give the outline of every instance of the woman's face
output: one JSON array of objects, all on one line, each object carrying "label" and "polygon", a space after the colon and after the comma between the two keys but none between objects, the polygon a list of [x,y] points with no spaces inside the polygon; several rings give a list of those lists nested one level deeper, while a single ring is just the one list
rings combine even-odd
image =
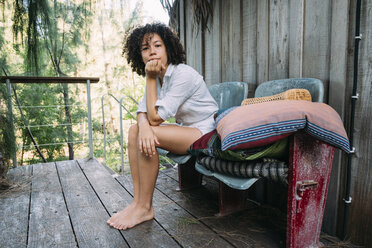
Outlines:
[{"label": "woman's face", "polygon": [[141,45],[141,53],[143,61],[145,65],[150,61],[155,60],[160,60],[163,65],[166,66],[168,65],[166,48],[163,41],[160,36],[156,33],[148,33],[150,34],[145,34]]}]

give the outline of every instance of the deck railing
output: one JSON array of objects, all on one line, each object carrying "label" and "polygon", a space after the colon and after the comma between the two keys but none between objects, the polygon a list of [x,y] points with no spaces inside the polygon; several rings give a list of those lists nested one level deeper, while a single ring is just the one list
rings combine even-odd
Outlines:
[{"label": "deck railing", "polygon": [[[87,107],[88,129],[89,156],[89,158],[93,158],[93,141],[92,124],[91,101],[91,91],[90,84],[99,82],[99,78],[93,77],[41,77],[19,76],[0,76],[0,82],[6,82],[7,88],[7,97],[8,113],[8,117],[10,121],[10,135],[15,142],[15,132],[14,119],[12,97],[12,84],[17,83],[22,83],[26,84],[35,83],[51,83],[74,84],[78,83],[81,84],[86,84],[87,90]],[[20,106],[20,109],[25,108],[32,108],[61,107],[67,107],[66,105],[55,105],[51,106]],[[14,142],[14,147],[12,157],[13,163],[13,167],[16,167],[18,165],[16,153],[17,151],[16,147],[16,143]],[[53,125],[55,124],[33,125],[29,125],[25,123],[25,126],[20,126],[17,128],[43,127]],[[40,153],[39,146],[44,146],[60,144],[62,143],[52,143],[50,144],[35,144],[30,146],[35,146]],[[68,141],[63,143],[83,143],[87,142],[83,140],[81,141],[74,141],[72,142]],[[71,124],[65,123],[63,124],[57,124],[56,126],[72,125],[80,123],[73,123]]]},{"label": "deck railing", "polygon": [[133,97],[126,95],[122,97],[121,97],[119,101],[115,96],[109,93],[101,96],[101,100],[102,118],[102,125],[104,133],[104,161],[105,165],[107,163],[106,152],[106,143],[108,142],[106,133],[105,118],[104,103],[104,99],[107,95],[108,96],[112,98],[119,104],[120,114],[120,135],[121,165],[121,170],[123,174],[124,172],[124,145],[123,124],[123,108],[131,118],[135,120],[136,119],[133,115],[128,109],[128,108],[123,105],[123,100],[127,98],[137,105],[138,103]]},{"label": "deck railing", "polygon": [[[123,110],[125,110],[128,115],[132,120],[136,120],[136,118],[133,114],[129,109],[128,107],[128,103],[127,101],[124,105],[123,101],[126,99],[130,99],[129,100],[136,105],[138,105],[138,102],[132,97],[128,95],[126,95],[122,96],[119,100],[114,95],[110,94],[105,94],[101,96],[102,121],[102,125],[104,134],[104,140],[103,138],[104,146],[104,163],[105,165],[107,161],[106,154],[106,144],[111,141],[113,140],[107,139],[105,119],[104,101],[105,97],[109,97],[115,100],[117,103],[119,107],[120,113],[120,138],[119,143],[120,147],[121,163],[120,168],[121,166],[121,173],[124,174],[124,141],[123,122],[124,118],[123,117]],[[174,164],[171,160],[166,157],[159,154],[160,158],[161,158],[160,165],[169,164]]]}]

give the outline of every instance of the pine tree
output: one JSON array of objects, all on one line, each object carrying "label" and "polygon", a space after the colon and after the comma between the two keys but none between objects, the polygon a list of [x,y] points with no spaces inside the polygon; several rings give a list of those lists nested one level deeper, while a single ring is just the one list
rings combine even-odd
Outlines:
[{"label": "pine tree", "polygon": [[[144,79],[133,73],[121,55],[121,47],[125,32],[130,26],[142,23],[142,2],[138,1],[135,7],[131,6],[129,0],[114,0],[110,1],[100,0],[69,0],[65,1],[53,0],[0,0],[0,66],[5,68],[9,75],[70,76],[92,76],[101,78],[100,83],[93,86],[92,92],[93,116],[93,127],[95,138],[100,139],[101,135],[100,117],[100,96],[106,93],[114,94],[118,98],[125,94],[130,94],[138,100],[142,96],[144,89]],[[81,140],[85,134],[70,124],[82,122],[86,114],[84,110],[76,105],[85,106],[85,85],[33,84],[14,84],[21,106],[71,105],[75,107],[49,108],[22,108],[29,124],[33,126],[40,125],[51,125],[31,128],[33,135],[39,144],[60,143],[69,143],[69,159],[83,146],[76,143],[72,147],[72,141]],[[19,162],[25,157],[25,163],[39,162],[40,160],[25,129],[17,129],[17,135],[18,147],[24,147],[18,152]],[[105,102],[111,116],[110,121],[114,138],[118,140],[118,107],[115,101],[107,98]],[[58,144],[51,146],[42,146],[41,149],[47,160],[64,159],[64,144]],[[15,126],[21,128],[25,125],[22,121],[14,99]],[[3,155],[8,160],[11,153],[1,138],[0,146],[6,147]],[[0,106],[5,108],[0,114],[6,113],[5,97],[0,93]],[[0,84],[0,92],[6,92],[5,84]],[[0,139],[3,132],[5,126],[0,124]],[[135,110],[136,106],[131,103],[130,109]],[[65,126],[55,126],[58,124],[68,124]],[[97,155],[100,148],[98,142]],[[120,150],[115,146],[112,150]]]}]

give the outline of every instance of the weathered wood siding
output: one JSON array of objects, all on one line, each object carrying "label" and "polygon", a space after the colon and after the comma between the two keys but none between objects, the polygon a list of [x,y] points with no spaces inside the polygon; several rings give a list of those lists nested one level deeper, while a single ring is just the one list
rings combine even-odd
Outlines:
[{"label": "weathered wood siding", "polygon": [[[372,150],[372,0],[363,0],[361,8],[361,24],[360,29],[363,37],[360,43],[359,54],[358,87],[359,99],[356,104],[356,109],[354,131],[354,145],[356,153],[352,160],[352,182],[351,195],[353,199],[350,209],[350,216],[348,220],[348,233],[355,243],[364,245],[366,247],[372,247]],[[355,12],[355,1],[350,1],[350,19],[352,24],[349,27],[349,41],[347,75],[347,79],[345,99],[345,120],[349,119],[350,110],[349,106],[351,101],[353,76],[353,46]]]},{"label": "weathered wood siding", "polygon": [[[264,81],[292,77],[314,77],[322,80],[325,87],[325,102],[329,103],[340,114],[348,131],[350,112],[353,70],[355,15],[355,1],[345,0],[246,0],[214,1],[213,19],[209,23],[209,29],[203,32],[193,24],[193,13],[190,0],[181,0],[180,19],[180,35],[185,45],[187,57],[187,63],[204,75],[205,81],[209,85],[226,81],[243,81],[249,83],[249,96],[253,96],[255,87]],[[356,154],[353,159],[352,188],[352,201],[349,219],[348,235],[354,243],[372,246],[372,203],[372,155],[372,123],[372,90],[371,86],[372,76],[372,0],[362,0],[361,32],[363,33],[363,39],[360,44],[358,87],[360,97],[357,103],[354,142]],[[338,151],[335,156],[325,214],[323,228],[327,233],[341,235],[342,223],[346,155]]]}]

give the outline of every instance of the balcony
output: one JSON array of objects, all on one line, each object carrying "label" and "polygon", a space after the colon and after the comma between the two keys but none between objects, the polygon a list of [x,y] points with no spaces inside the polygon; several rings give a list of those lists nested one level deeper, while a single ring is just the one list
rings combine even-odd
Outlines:
[{"label": "balcony", "polygon": [[[88,158],[18,166],[9,170],[8,175],[13,187],[0,193],[0,247],[118,247],[284,247],[286,238],[286,217],[284,213],[272,207],[254,202],[249,202],[249,208],[241,212],[223,217],[214,216],[218,212],[217,181],[204,177],[204,185],[199,188],[181,192],[176,190],[178,183],[177,170],[171,166],[160,171],[155,189],[153,202],[155,211],[155,218],[126,231],[119,231],[108,226],[106,222],[112,215],[127,206],[133,200],[133,189],[130,175],[124,173],[120,175],[93,157],[93,143],[90,107],[90,79],[84,79],[81,83],[87,83],[89,150]],[[330,246],[351,247],[333,237],[322,235],[321,240],[325,247]]]}]

